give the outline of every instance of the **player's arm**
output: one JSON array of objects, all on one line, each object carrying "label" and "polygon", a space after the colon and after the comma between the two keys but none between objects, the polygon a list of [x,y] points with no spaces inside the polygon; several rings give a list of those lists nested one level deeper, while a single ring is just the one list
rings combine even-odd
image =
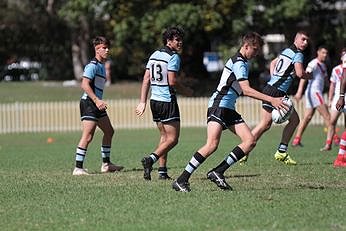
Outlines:
[{"label": "player's arm", "polygon": [[239,84],[242,89],[244,95],[260,100],[267,101],[271,103],[275,108],[288,110],[289,109],[287,105],[282,101],[282,97],[272,97],[268,95],[262,93],[256,90],[251,87],[248,80],[241,80],[243,81],[239,81]]},{"label": "player's arm", "polygon": [[107,109],[107,105],[106,102],[101,99],[98,98],[95,94],[93,90],[90,86],[92,80],[86,77],[83,77],[82,80],[81,87],[88,96],[94,102],[98,109],[102,111]]},{"label": "player's arm", "polygon": [[307,80],[305,79],[300,79],[298,88],[296,93],[294,97],[295,98],[298,100],[301,100],[303,94],[305,83],[306,85]]},{"label": "player's arm", "polygon": [[343,68],[342,80],[340,86],[340,93],[339,98],[336,105],[336,109],[340,111],[344,106],[345,104],[345,99],[344,101],[346,86],[346,68]]},{"label": "player's arm", "polygon": [[334,96],[335,90],[336,85],[335,82],[330,81],[329,89],[328,94],[328,106],[330,107]]},{"label": "player's arm", "polygon": [[278,58],[276,58],[272,60],[270,64],[270,75],[272,76],[274,72],[274,69],[276,65]]},{"label": "player's arm", "polygon": [[136,110],[135,109],[137,115],[140,116],[145,112],[147,99],[148,94],[150,86],[150,76],[149,69],[146,69],[145,73],[143,77],[143,80],[141,88],[140,103],[137,105]]},{"label": "player's arm", "polygon": [[295,73],[298,78],[305,79],[311,79],[311,73],[309,73],[305,72],[304,68],[302,63],[298,62],[294,63],[294,65]]}]

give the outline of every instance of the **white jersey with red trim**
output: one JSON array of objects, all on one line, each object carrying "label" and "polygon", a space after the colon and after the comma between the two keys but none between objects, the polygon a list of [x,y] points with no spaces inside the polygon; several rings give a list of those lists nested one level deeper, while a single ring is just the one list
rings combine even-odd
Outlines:
[{"label": "white jersey with red trim", "polygon": [[[335,90],[332,102],[331,109],[336,111],[336,102],[338,101],[339,97],[340,89],[340,85],[343,77],[342,72],[343,74],[343,64],[341,64],[339,65],[334,67],[331,74],[330,78],[330,82],[334,83],[335,85]],[[345,107],[344,110],[342,111],[345,111]]]},{"label": "white jersey with red trim", "polygon": [[334,67],[331,74],[330,78],[330,82],[331,82],[335,83],[335,87],[334,98],[339,98],[340,88],[340,86],[342,78],[343,68],[343,64],[341,64],[339,65]]},{"label": "white jersey with red trim", "polygon": [[328,77],[327,73],[327,69],[326,65],[322,62],[321,62],[316,58],[309,62],[307,67],[306,70],[307,73],[312,73],[312,79],[309,79],[308,82],[306,93],[311,93],[318,92],[322,93],[323,92],[324,84],[325,81]]}]

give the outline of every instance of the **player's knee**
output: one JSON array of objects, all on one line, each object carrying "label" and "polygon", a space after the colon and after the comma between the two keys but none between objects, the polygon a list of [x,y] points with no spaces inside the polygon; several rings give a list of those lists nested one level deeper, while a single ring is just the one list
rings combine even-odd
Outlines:
[{"label": "player's knee", "polygon": [[305,120],[308,122],[310,122],[312,118],[312,115],[309,115],[305,117]]},{"label": "player's knee", "polygon": [[296,127],[298,126],[300,122],[300,119],[298,115],[299,114],[293,113],[290,118],[289,120],[289,124],[292,126]]},{"label": "player's knee", "polygon": [[168,138],[167,141],[171,147],[173,147],[177,145],[179,140],[178,137],[170,137],[172,138]]},{"label": "player's knee", "polygon": [[112,128],[108,129],[108,130],[104,132],[104,136],[109,138],[110,139],[113,137],[115,132],[113,128]]},{"label": "player's knee", "polygon": [[265,131],[266,131],[270,129],[271,127],[272,122],[266,122],[265,124],[264,122],[263,129]]},{"label": "player's knee", "polygon": [[84,137],[85,141],[89,144],[92,140],[93,138],[93,134],[89,134]]},{"label": "player's knee", "polygon": [[115,131],[113,127],[109,130],[111,131],[109,132],[111,137],[113,137],[115,133]]},{"label": "player's knee", "polygon": [[246,144],[247,144],[249,150],[251,150],[255,147],[257,143],[255,137],[253,136],[251,137],[250,137],[246,140]]},{"label": "player's knee", "polygon": [[293,126],[297,127],[299,125],[300,121],[299,117],[294,117],[294,119],[289,122],[291,122]]},{"label": "player's knee", "polygon": [[250,148],[252,149],[256,146],[257,142],[254,137],[250,142]]},{"label": "player's knee", "polygon": [[208,152],[209,153],[213,153],[217,150],[218,146],[210,146]]},{"label": "player's knee", "polygon": [[218,147],[218,143],[214,142],[210,142],[212,143],[209,143],[208,148],[209,148],[209,152],[212,153],[216,151]]}]

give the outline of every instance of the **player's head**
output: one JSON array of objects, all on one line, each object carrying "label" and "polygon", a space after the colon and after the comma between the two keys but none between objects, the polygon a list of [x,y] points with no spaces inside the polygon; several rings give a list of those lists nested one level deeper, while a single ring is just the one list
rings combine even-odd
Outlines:
[{"label": "player's head", "polygon": [[346,56],[346,47],[342,48],[342,49],[340,53],[340,57],[342,61],[342,58],[345,54]]},{"label": "player's head", "polygon": [[327,59],[328,53],[328,49],[324,46],[319,46],[317,50],[317,59],[322,62],[323,62]]},{"label": "player's head", "polygon": [[184,32],[182,28],[173,26],[175,27],[170,27],[165,30],[162,35],[162,38],[163,44],[171,48],[172,50],[177,51],[181,50],[183,42]]},{"label": "player's head", "polygon": [[298,31],[295,36],[294,43],[294,44],[298,49],[302,51],[305,50],[308,45],[309,37],[308,33],[305,31],[301,31],[303,30],[299,31]]},{"label": "player's head", "polygon": [[258,33],[254,32],[249,32],[243,36],[241,42],[241,52],[243,56],[245,56],[246,59],[250,59],[254,57],[259,54],[263,45],[263,40],[261,36]]},{"label": "player's head", "polygon": [[108,39],[102,36],[96,36],[92,41],[95,51],[95,55],[98,60],[102,62],[106,61],[106,58],[107,60],[109,50],[110,42]]},{"label": "player's head", "polygon": [[96,47],[98,45],[106,45],[108,48],[110,45],[110,41],[106,38],[102,36],[99,36],[95,37],[92,41],[94,47]]}]

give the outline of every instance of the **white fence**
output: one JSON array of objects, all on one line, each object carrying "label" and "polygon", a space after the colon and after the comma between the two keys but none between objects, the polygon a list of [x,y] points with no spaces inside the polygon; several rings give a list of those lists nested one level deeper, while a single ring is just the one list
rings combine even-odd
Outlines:
[{"label": "white fence", "polygon": [[[0,104],[0,134],[19,132],[37,132],[70,131],[76,131],[81,130],[80,116],[79,111],[79,101],[71,101],[67,102],[41,102]],[[144,117],[137,117],[135,113],[135,108],[138,102],[138,99],[123,99],[119,100],[106,100],[109,105],[107,112],[115,128],[124,128],[128,129],[143,128],[149,128],[154,127],[150,110],[148,103]],[[208,99],[204,97],[196,98],[189,98],[179,97],[178,101],[181,114],[181,127],[201,127],[206,126],[206,115]],[[255,125],[260,121],[260,114],[261,102],[247,97],[240,97],[237,102],[237,110],[251,127]],[[318,112],[310,123],[316,125],[322,125],[323,121]],[[302,118],[303,106],[301,101],[299,104],[295,104],[295,108]]]}]

